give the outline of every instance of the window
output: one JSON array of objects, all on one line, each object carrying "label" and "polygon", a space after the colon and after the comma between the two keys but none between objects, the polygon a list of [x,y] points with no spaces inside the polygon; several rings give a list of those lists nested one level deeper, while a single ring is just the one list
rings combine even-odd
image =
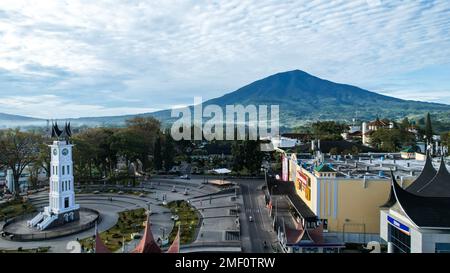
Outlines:
[{"label": "window", "polygon": [[410,253],[410,249],[411,239],[410,235],[407,234],[390,224],[389,225],[388,230],[389,236],[389,240],[393,245],[393,249],[394,253]]},{"label": "window", "polygon": [[70,173],[70,169],[68,164],[67,166],[67,173],[69,176]]},{"label": "window", "polygon": [[436,243],[435,246],[435,253],[450,253],[450,243]]},{"label": "window", "polygon": [[68,208],[69,206],[69,199],[67,196],[64,200],[64,208]]},{"label": "window", "polygon": [[65,175],[65,166],[62,166],[62,175]]}]

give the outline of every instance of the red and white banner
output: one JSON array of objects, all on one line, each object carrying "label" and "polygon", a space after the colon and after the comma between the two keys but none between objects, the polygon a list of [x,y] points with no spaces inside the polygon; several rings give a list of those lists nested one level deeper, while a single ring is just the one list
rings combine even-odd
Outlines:
[{"label": "red and white banner", "polygon": [[283,154],[282,157],[282,180],[284,181],[288,181],[289,171],[289,163],[288,158],[287,156]]}]

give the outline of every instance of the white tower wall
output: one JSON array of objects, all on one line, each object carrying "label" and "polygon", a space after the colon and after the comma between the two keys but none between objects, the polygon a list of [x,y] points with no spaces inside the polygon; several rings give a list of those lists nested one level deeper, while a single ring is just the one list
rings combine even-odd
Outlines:
[{"label": "white tower wall", "polygon": [[79,208],[79,204],[75,204],[74,181],[73,173],[72,150],[73,145],[68,143],[67,141],[54,141],[52,145],[48,145],[51,149],[50,176],[50,181],[49,204],[48,211],[56,214],[60,214],[69,211],[75,210]]}]

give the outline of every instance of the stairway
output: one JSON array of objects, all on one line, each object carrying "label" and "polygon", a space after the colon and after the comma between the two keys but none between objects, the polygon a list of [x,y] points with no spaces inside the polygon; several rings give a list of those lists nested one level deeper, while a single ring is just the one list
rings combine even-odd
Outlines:
[{"label": "stairway", "polygon": [[27,220],[27,225],[30,227],[36,226],[37,224],[43,220],[44,216],[43,212],[41,212],[38,214],[32,219],[28,221]]},{"label": "stairway", "polygon": [[41,223],[37,224],[37,228],[40,230],[44,230],[46,228],[54,221],[59,217],[55,215],[53,215],[49,216],[45,217],[45,218]]}]

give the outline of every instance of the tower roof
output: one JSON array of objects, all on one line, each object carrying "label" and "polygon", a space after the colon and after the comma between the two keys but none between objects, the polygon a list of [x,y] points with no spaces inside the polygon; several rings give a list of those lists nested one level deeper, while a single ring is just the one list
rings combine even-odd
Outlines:
[{"label": "tower roof", "polygon": [[97,224],[96,222],[95,229],[95,253],[111,253],[111,252],[102,241],[98,232]]},{"label": "tower roof", "polygon": [[168,247],[167,253],[179,253],[180,251],[180,232],[181,228],[179,225],[178,228],[177,234],[174,240],[169,248]]},{"label": "tower roof", "polygon": [[420,189],[417,190],[417,194],[425,196],[446,197],[450,197],[450,174],[447,169],[445,163],[444,157],[441,158],[441,163],[436,175],[427,183],[423,185]]},{"label": "tower roof", "polygon": [[327,164],[322,164],[314,168],[315,171],[320,172],[335,172],[335,170],[334,170]]},{"label": "tower roof", "polygon": [[403,189],[396,181],[394,175],[392,178],[392,189],[397,201],[410,220],[419,227],[428,228],[450,228],[450,210],[448,209],[450,206],[450,197],[436,197],[420,196],[409,192]]},{"label": "tower roof", "polygon": [[423,169],[421,173],[412,184],[407,187],[406,190],[412,193],[416,193],[436,176],[437,172],[433,166],[431,157],[427,154],[426,161]]},{"label": "tower roof", "polygon": [[70,122],[68,123],[66,122],[63,130],[59,129],[57,122],[55,121],[54,125],[52,122],[52,130],[51,137],[54,138],[69,138],[73,135],[72,134],[70,126]]},{"label": "tower roof", "polygon": [[150,213],[148,213],[146,223],[144,234],[140,242],[132,252],[133,253],[160,253],[162,252],[160,248],[156,242],[155,242],[151,229],[150,217]]}]

